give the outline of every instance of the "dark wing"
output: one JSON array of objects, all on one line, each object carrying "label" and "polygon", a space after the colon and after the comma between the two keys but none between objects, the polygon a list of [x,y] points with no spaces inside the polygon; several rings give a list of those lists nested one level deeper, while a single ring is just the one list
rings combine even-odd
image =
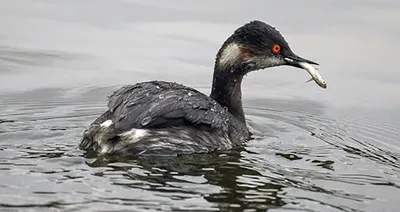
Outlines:
[{"label": "dark wing", "polygon": [[216,129],[224,127],[228,123],[230,116],[227,110],[209,97],[192,88],[190,88],[180,84],[160,81],[152,81],[150,82],[144,82],[133,85],[125,86],[117,90],[109,97],[108,106],[112,120],[117,130],[124,131],[134,128],[154,128],[168,126],[178,126],[182,124],[191,124],[195,126],[205,126],[210,129]]}]

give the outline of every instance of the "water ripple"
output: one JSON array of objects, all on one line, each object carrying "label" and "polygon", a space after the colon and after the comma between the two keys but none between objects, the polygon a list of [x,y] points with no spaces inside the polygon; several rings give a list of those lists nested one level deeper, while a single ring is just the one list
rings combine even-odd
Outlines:
[{"label": "water ripple", "polygon": [[[275,109],[282,107],[246,108],[248,122],[254,137],[245,147],[224,152],[176,157],[148,157],[128,158],[92,157],[77,149],[77,145],[83,130],[104,108],[99,102],[89,104],[76,98],[75,104],[69,105],[57,100],[41,104],[34,99],[24,102],[13,103],[10,99],[5,108],[8,121],[1,123],[0,144],[0,175],[2,179],[0,186],[5,193],[0,193],[0,208],[48,208],[76,210],[103,210],[107,209],[120,210],[197,210],[206,211],[255,209],[259,210],[330,211],[362,211],[367,205],[376,208],[381,204],[382,193],[390,192],[394,198],[400,191],[398,152],[378,146],[374,141],[378,136],[369,139],[351,131],[349,127],[350,120],[333,119],[318,111],[303,111],[287,109]],[[388,130],[385,137],[393,138]],[[365,123],[361,128],[368,128],[369,124]],[[294,101],[287,105],[296,105]],[[370,130],[377,129],[375,125]]]}]

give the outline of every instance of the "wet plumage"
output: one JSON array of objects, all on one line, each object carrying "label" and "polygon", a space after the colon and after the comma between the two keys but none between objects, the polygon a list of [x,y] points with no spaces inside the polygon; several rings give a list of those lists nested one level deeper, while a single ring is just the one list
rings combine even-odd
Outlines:
[{"label": "wet plumage", "polygon": [[[314,80],[322,79],[317,71],[311,65],[316,63],[300,57],[293,53],[288,44],[283,37],[275,28],[261,21],[252,21],[237,29],[223,44],[217,54],[214,70],[211,92],[209,96],[187,86],[171,82],[157,81],[143,82],[132,85],[127,85],[115,91],[108,99],[108,109],[93,122],[85,131],[79,147],[83,150],[103,154],[123,155],[162,154],[173,155],[180,154],[203,153],[218,150],[224,150],[243,145],[250,138],[250,134],[246,126],[246,121],[242,103],[241,83],[244,76],[250,72],[275,66],[288,65],[305,69],[311,74],[315,75]],[[323,84],[317,82],[322,88]]]},{"label": "wet plumage", "polygon": [[[244,124],[234,119],[227,109],[206,95],[196,90],[177,83],[158,81],[150,81],[122,87],[113,93],[108,99],[108,110],[93,123],[85,133],[80,148],[102,153],[117,153],[125,155],[152,154],[180,154],[196,152],[209,152],[218,149],[228,149],[239,145],[248,138],[248,133]],[[129,139],[130,131],[134,134],[136,130],[142,130],[140,135],[133,135]],[[105,126],[100,126],[111,119],[112,124]]]}]

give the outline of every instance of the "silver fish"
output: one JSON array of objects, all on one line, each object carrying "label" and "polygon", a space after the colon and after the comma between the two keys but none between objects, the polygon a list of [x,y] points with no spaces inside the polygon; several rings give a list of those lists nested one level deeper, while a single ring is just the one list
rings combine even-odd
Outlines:
[{"label": "silver fish", "polygon": [[307,83],[313,80],[314,81],[321,87],[325,89],[327,86],[326,82],[317,70],[316,68],[315,68],[310,64],[306,62],[299,62],[299,65],[304,69],[310,74],[312,78],[305,83]]}]

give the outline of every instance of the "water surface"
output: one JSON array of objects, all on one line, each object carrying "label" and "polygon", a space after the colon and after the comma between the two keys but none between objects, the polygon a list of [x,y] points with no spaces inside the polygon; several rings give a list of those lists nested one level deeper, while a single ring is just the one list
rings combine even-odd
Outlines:
[{"label": "water surface", "polygon": [[[400,76],[397,66],[400,4],[395,1],[344,1],[340,0],[299,2],[285,1],[156,1],[115,0],[55,1],[4,0],[0,4],[0,98],[0,209],[7,211],[116,211],[223,210],[240,211],[244,209],[279,211],[397,211],[400,192],[400,99],[398,95]],[[328,89],[323,90],[313,83],[304,83],[309,77],[306,72],[289,67],[281,67],[249,74],[243,83],[244,101],[248,124],[254,134],[254,139],[243,148],[209,154],[178,157],[132,158],[92,158],[76,148],[84,128],[106,109],[106,96],[121,85],[154,79],[176,81],[209,93],[215,54],[224,40],[239,26],[252,19],[259,19],[276,26],[297,54],[321,63],[320,71],[328,83]]]}]

